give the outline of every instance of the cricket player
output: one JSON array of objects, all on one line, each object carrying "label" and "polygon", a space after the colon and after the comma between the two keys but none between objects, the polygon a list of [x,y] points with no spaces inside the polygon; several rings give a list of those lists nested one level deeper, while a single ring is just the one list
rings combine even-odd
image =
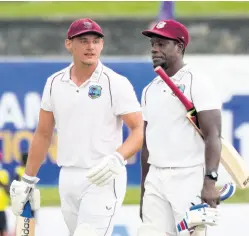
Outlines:
[{"label": "cricket player", "polygon": [[3,160],[3,156],[0,152],[0,236],[6,236],[8,235],[7,228],[7,221],[6,210],[9,204],[9,175],[7,171],[2,167]]},{"label": "cricket player", "polygon": [[141,191],[141,203],[140,216],[145,224],[154,224],[160,231],[169,236],[173,236],[177,235],[176,225],[182,220],[190,204],[197,195],[200,195],[202,201],[207,203],[211,208],[215,208],[219,201],[219,193],[215,186],[218,176],[218,168],[220,160],[221,150],[221,102],[209,78],[205,78],[205,71],[200,72],[183,62],[184,53],[190,38],[187,28],[179,22],[172,20],[162,20],[156,24],[152,30],[146,30],[141,33],[150,38],[153,67],[161,66],[172,80],[180,89],[188,99],[192,101],[197,111],[199,124],[203,133],[204,141],[186,118],[186,109],[161,78],[157,77],[148,84],[144,89],[142,95],[142,101],[144,124],[144,140],[141,157],[142,178]]},{"label": "cricket player", "polygon": [[[59,191],[63,216],[71,236],[86,235],[107,236],[112,235],[115,214],[121,206],[125,195],[127,179],[125,166],[128,158],[132,156],[142,147],[143,133],[143,122],[140,104],[137,99],[134,89],[128,79],[118,74],[102,64],[99,58],[104,45],[104,35],[100,26],[91,19],[83,18],[73,22],[68,30],[65,46],[73,58],[72,64],[50,76],[47,81],[44,89],[38,123],[30,149],[25,173],[21,181],[14,181],[11,186],[12,209],[16,215],[20,215],[26,201],[30,198],[30,194],[38,180],[36,176],[47,153],[55,125],[58,135],[57,163],[61,168],[59,180]],[[130,133],[127,139],[123,142],[122,137],[122,128],[123,122],[129,127]]]},{"label": "cricket player", "polygon": [[[25,168],[27,163],[28,154],[27,152],[23,152],[21,155],[20,165],[18,165],[15,169],[14,175],[14,179],[18,181],[21,181],[23,176],[25,172]],[[34,218],[36,217],[36,213],[33,209],[31,212],[31,214]],[[14,234],[12,235],[16,235],[16,229],[15,227]]]}]

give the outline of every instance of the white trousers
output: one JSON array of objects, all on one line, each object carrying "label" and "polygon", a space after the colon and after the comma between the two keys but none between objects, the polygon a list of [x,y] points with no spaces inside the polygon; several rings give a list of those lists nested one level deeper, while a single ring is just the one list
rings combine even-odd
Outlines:
[{"label": "white trousers", "polygon": [[158,168],[151,165],[145,181],[145,192],[143,200],[143,208],[142,210],[144,223],[152,224],[161,231],[166,233],[167,236],[176,236],[177,234],[176,226],[185,216],[185,214],[191,205],[190,203],[196,200],[196,196],[200,195],[204,179],[204,166],[201,165],[193,167],[183,168]]},{"label": "white trousers", "polygon": [[69,230],[71,236],[72,236],[77,226],[83,223],[89,224],[94,227],[98,234],[98,236],[111,236],[114,225],[114,217],[118,210],[120,209],[124,199],[126,191],[127,179],[127,175],[125,167],[121,175],[109,184],[103,187],[99,187],[94,184],[91,184],[86,177],[87,170],[79,168],[69,167],[62,167],[59,180],[59,189],[62,213],[66,224]]}]

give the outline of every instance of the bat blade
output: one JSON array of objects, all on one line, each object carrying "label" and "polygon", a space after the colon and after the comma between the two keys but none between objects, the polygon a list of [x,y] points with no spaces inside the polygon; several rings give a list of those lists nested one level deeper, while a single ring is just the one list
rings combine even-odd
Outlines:
[{"label": "bat blade", "polygon": [[246,162],[245,161],[236,150],[229,142],[222,138],[221,140],[222,144],[221,161],[221,163],[232,178],[239,188],[243,189],[248,187],[249,185],[249,168]]},{"label": "bat blade", "polygon": [[[239,188],[243,189],[248,187],[249,185],[249,169],[247,164],[245,161],[231,144],[223,138],[221,138],[222,147],[221,154],[221,163],[226,170],[230,175]],[[195,122],[195,118],[188,113],[187,115],[187,119],[188,119],[195,129],[201,136],[202,138],[202,133],[200,129],[198,127]]]},{"label": "bat blade", "polygon": [[[221,138],[222,145],[221,158],[221,163],[232,178],[239,188],[243,189],[249,186],[249,167],[245,161],[231,144],[223,138]],[[193,103],[187,99],[187,98],[173,82],[164,71],[160,66],[155,68],[155,72],[160,76],[171,89],[179,99],[185,107],[187,111],[187,118],[198,133],[203,137],[201,130],[198,125],[196,113]]]},{"label": "bat blade", "polygon": [[27,202],[24,208],[22,215],[17,217],[16,230],[16,236],[34,236],[35,234],[35,220],[33,215],[32,214],[31,207],[29,202]]},{"label": "bat blade", "polygon": [[[245,161],[231,144],[223,138],[221,138],[222,147],[221,154],[221,163],[226,170],[230,175],[238,187],[242,189],[247,188],[249,185],[249,169],[248,165]],[[202,133],[198,126],[196,124],[195,120],[196,120],[194,116],[193,117],[189,111],[186,116],[195,129],[201,136],[202,138]]]}]

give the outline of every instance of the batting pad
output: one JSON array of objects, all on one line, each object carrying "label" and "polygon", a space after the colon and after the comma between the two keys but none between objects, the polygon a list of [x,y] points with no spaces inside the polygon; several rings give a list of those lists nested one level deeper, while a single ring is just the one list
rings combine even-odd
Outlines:
[{"label": "batting pad", "polygon": [[74,236],[98,236],[96,231],[95,230],[91,225],[87,224],[83,224],[79,225],[76,229],[76,230],[73,235]]}]

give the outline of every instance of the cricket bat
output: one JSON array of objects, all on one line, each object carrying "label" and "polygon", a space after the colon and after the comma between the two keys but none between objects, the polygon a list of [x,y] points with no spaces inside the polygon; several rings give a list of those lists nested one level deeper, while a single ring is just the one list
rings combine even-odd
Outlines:
[{"label": "cricket bat", "polygon": [[[248,187],[249,183],[249,168],[245,161],[231,144],[223,138],[221,138],[222,145],[221,158],[221,163],[232,178],[238,187],[242,189]],[[201,130],[199,127],[197,116],[197,113],[194,106],[192,102],[187,99],[187,98],[168,76],[162,68],[159,66],[155,68],[155,72],[159,75],[170,88],[178,98],[185,107],[187,111],[187,118],[199,134],[203,137]]]},{"label": "cricket bat", "polygon": [[17,218],[16,231],[16,236],[34,236],[35,234],[35,219],[33,214],[32,216],[32,213],[31,206],[29,202],[27,202],[24,208],[23,212],[20,217],[19,215]]}]

